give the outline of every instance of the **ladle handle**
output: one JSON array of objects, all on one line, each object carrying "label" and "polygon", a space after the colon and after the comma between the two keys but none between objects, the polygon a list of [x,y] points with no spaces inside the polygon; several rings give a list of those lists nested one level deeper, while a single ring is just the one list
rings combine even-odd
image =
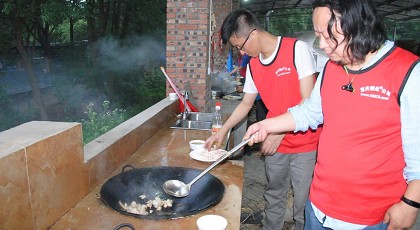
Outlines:
[{"label": "ladle handle", "polygon": [[188,184],[189,187],[199,179],[205,174],[212,169],[217,165],[228,157],[235,152],[245,145],[253,138],[255,134],[254,133],[251,137],[245,140],[244,140],[222,156],[206,169],[202,172]]}]

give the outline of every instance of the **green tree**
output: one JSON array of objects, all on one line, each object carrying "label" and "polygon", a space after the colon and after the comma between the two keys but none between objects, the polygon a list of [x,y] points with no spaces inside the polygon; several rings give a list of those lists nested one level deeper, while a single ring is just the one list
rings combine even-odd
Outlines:
[{"label": "green tree", "polygon": [[420,19],[418,19],[407,21],[398,21],[387,19],[386,18],[385,23],[388,33],[388,37],[393,40],[398,40],[402,39],[407,40],[419,40],[420,28]]},{"label": "green tree", "polygon": [[[0,0],[0,17],[2,21],[0,33],[0,59],[22,64],[31,80],[32,93],[36,103],[35,107],[39,114],[36,119],[47,120],[56,118],[54,113],[47,113],[41,93],[38,87],[36,66],[32,59],[39,51],[38,47],[42,47],[41,54],[45,59],[56,58],[60,60],[51,65],[51,73],[53,73],[53,88],[55,98],[59,100],[59,104],[54,105],[54,112],[61,108],[62,121],[79,121],[83,116],[82,112],[90,101],[99,106],[103,101],[112,101],[110,112],[117,108],[123,108],[127,110],[126,114],[135,114],[161,99],[165,96],[165,80],[159,69],[164,53],[166,17],[166,1],[118,0]],[[0,101],[9,103],[13,103],[3,91],[0,96]],[[122,63],[118,69],[113,69],[103,63],[115,64]],[[30,111],[31,116],[22,117],[22,122],[34,119],[34,115]],[[72,45],[82,39],[87,39],[88,43],[80,43],[85,45]],[[147,43],[144,48],[143,40],[153,40],[153,44]],[[113,49],[114,57],[109,52],[109,45],[114,45]],[[9,114],[9,117],[14,119],[19,116]],[[150,57],[160,55],[159,60]],[[114,120],[120,121],[121,116]],[[2,104],[2,110],[6,108]],[[91,109],[101,109],[95,107]]]},{"label": "green tree", "polygon": [[[284,36],[289,36],[296,32],[307,31],[312,31],[312,18],[310,9],[285,9],[281,10],[277,10],[273,11],[270,15],[269,26],[269,31],[274,34]],[[265,21],[265,17],[261,17],[260,21],[263,22]]]},{"label": "green tree", "polygon": [[38,81],[33,69],[32,60],[32,55],[28,45],[31,39],[30,34],[33,34],[33,30],[34,26],[33,22],[36,21],[33,16],[34,8],[38,8],[35,2],[28,2],[24,0],[5,0],[3,3],[3,10],[1,11],[5,13],[5,18],[9,19],[12,25],[12,31],[10,31],[14,36],[14,41],[19,54],[26,72],[29,77],[33,95],[35,101],[38,107],[39,114],[41,120],[48,120],[48,117],[45,105],[43,100],[42,95],[38,86]]},{"label": "green tree", "polygon": [[79,0],[67,0],[68,8],[69,6],[68,21],[69,41],[72,46],[74,42],[74,35],[75,25],[77,28],[77,23],[80,22],[83,24],[83,21],[80,20],[84,18],[86,14],[84,1],[82,2]]}]

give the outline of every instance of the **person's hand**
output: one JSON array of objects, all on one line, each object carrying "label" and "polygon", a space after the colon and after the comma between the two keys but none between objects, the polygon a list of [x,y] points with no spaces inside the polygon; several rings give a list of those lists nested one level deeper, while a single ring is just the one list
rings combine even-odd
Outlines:
[{"label": "person's hand", "polygon": [[271,156],[276,153],[281,141],[284,137],[284,134],[269,134],[263,142],[261,146],[261,154],[265,156]]},{"label": "person's hand", "polygon": [[268,133],[264,126],[258,122],[256,123],[255,123],[248,128],[244,136],[243,140],[250,138],[252,134],[254,134],[252,140],[249,141],[247,145],[251,146],[255,143],[258,143],[264,141],[268,134]]},{"label": "person's hand", "polygon": [[219,131],[212,135],[206,140],[204,144],[204,148],[208,150],[209,152],[214,146],[217,150],[221,146],[222,140],[223,142],[224,133],[223,133]]},{"label": "person's hand", "polygon": [[391,206],[387,211],[384,218],[384,223],[389,223],[387,230],[404,230],[409,229],[414,225],[418,213],[418,209],[410,206],[401,201]]}]

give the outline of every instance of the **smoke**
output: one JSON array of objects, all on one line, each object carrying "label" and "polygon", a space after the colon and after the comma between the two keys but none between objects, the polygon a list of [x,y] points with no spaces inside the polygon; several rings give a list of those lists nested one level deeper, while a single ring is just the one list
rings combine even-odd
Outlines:
[{"label": "smoke", "polygon": [[220,72],[222,73],[213,73],[211,77],[212,81],[212,85],[211,89],[217,91],[224,93],[231,93],[236,91],[236,83],[234,77],[230,76],[229,74],[225,72]]},{"label": "smoke", "polygon": [[165,59],[165,43],[156,41],[156,38],[146,37],[134,37],[134,36],[125,39],[122,41],[111,38],[103,38],[95,44],[99,50],[101,58],[100,57],[99,63],[104,69],[121,72],[125,72],[133,69],[137,69],[142,66],[152,64],[157,64],[162,63]]}]

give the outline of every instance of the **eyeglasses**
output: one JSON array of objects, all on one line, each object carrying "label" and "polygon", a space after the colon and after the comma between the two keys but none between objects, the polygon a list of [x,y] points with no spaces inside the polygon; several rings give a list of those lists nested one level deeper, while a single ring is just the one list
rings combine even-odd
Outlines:
[{"label": "eyeglasses", "polygon": [[244,42],[241,46],[241,47],[237,49],[239,50],[243,50],[243,48],[246,43],[250,37],[250,36],[252,33],[252,32],[256,30],[255,28],[252,30],[251,31],[246,38]]}]

